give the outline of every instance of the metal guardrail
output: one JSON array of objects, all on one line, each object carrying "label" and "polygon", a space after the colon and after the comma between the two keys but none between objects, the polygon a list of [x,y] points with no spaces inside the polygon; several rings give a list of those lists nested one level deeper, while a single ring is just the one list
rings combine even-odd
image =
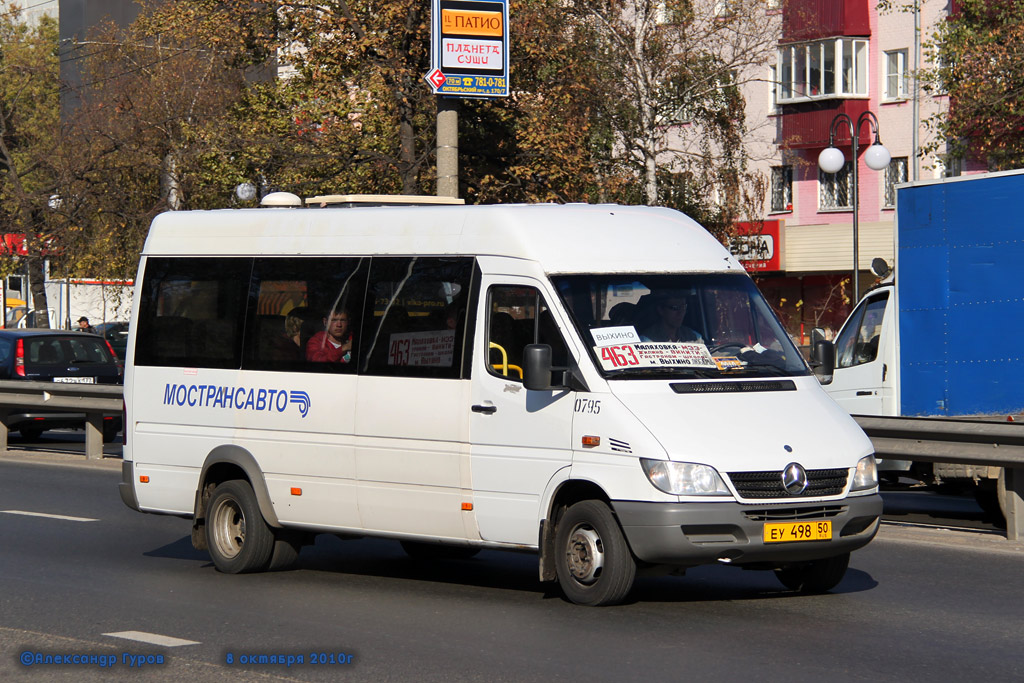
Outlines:
[{"label": "metal guardrail", "polygon": [[855,419],[872,441],[878,458],[981,465],[1002,467],[1005,486],[1002,503],[1007,525],[1007,539],[1013,541],[1024,540],[1024,423],[1000,421],[981,418],[914,418],[853,415]]},{"label": "metal guardrail", "polygon": [[[932,462],[946,462],[1004,467],[1005,485],[1004,510],[1006,514],[1008,540],[1024,540],[1024,423],[999,422],[977,419],[911,418],[853,415],[855,419],[872,441],[877,457]],[[104,413],[120,412],[123,407],[123,389],[122,385],[76,384],[24,381],[0,381],[0,453],[8,449],[8,417],[15,408],[30,409],[65,410],[85,414],[86,454],[89,459],[103,458],[102,420]]]},{"label": "metal guardrail", "polygon": [[103,458],[102,420],[105,413],[121,413],[123,406],[123,387],[119,385],[24,381],[0,381],[0,452],[6,452],[8,445],[9,415],[17,409],[25,410],[42,409],[49,411],[67,411],[85,414],[86,455],[90,460]]}]

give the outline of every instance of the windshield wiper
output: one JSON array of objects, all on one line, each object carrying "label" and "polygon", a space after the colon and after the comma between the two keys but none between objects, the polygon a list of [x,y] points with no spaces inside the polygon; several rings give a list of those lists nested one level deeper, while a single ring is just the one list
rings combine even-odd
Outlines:
[{"label": "windshield wiper", "polygon": [[764,374],[772,376],[790,376],[794,374],[783,368],[771,363],[748,363],[741,368],[729,371],[725,376],[748,376],[752,374]]}]

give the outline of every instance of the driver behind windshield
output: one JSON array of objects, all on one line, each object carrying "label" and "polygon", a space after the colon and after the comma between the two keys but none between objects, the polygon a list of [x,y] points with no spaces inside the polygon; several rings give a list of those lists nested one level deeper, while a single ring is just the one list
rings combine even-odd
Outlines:
[{"label": "driver behind windshield", "polygon": [[639,332],[640,339],[645,342],[704,342],[703,337],[697,332],[683,323],[687,308],[687,302],[685,297],[668,296],[658,298],[655,303],[656,319],[648,326]]}]

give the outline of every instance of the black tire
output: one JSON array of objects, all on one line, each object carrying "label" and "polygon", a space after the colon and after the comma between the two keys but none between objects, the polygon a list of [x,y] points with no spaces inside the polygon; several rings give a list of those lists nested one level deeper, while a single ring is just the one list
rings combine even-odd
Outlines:
[{"label": "black tire", "polygon": [[411,558],[419,560],[459,560],[470,559],[479,553],[479,548],[468,546],[456,546],[409,541],[401,541],[402,548]]},{"label": "black tire", "polygon": [[120,430],[111,426],[111,427],[104,426],[103,431],[103,443],[110,443],[116,440]]},{"label": "black tire", "polygon": [[275,544],[274,536],[261,514],[254,492],[247,482],[239,480],[229,480],[215,487],[207,506],[205,526],[208,550],[217,569],[222,572],[232,574],[265,571],[270,564]]},{"label": "black tire", "polygon": [[38,427],[19,427],[19,432],[24,439],[30,441],[35,441],[40,438],[44,430]]},{"label": "black tire", "polygon": [[850,554],[846,553],[838,556],[775,569],[776,576],[786,588],[806,594],[814,594],[827,592],[839,584],[842,580],[847,570],[849,564]]},{"label": "black tire", "polygon": [[1005,469],[1001,468],[998,478],[992,479],[985,479],[978,482],[974,492],[975,499],[982,511],[990,517],[994,525],[1001,528],[1006,528],[1006,494]]},{"label": "black tire", "polygon": [[618,604],[626,598],[632,588],[636,573],[636,564],[620,527],[608,506],[601,501],[585,500],[570,506],[558,522],[555,546],[555,560],[557,577],[565,595],[572,603],[595,606]]}]

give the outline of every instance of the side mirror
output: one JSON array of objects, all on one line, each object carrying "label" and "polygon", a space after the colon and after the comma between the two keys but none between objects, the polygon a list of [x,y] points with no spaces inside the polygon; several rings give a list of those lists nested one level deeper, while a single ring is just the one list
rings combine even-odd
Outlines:
[{"label": "side mirror", "polygon": [[524,369],[524,386],[529,390],[543,391],[551,388],[552,362],[552,350],[549,344],[530,344],[525,347],[523,359]]},{"label": "side mirror", "polygon": [[810,360],[812,365],[818,363],[820,360],[817,355],[817,347],[820,342],[825,340],[825,334],[823,329],[819,327],[811,329],[810,338]]},{"label": "side mirror", "polygon": [[812,348],[812,368],[820,383],[824,385],[832,382],[835,365],[835,348],[831,342],[822,339],[817,341]]}]

